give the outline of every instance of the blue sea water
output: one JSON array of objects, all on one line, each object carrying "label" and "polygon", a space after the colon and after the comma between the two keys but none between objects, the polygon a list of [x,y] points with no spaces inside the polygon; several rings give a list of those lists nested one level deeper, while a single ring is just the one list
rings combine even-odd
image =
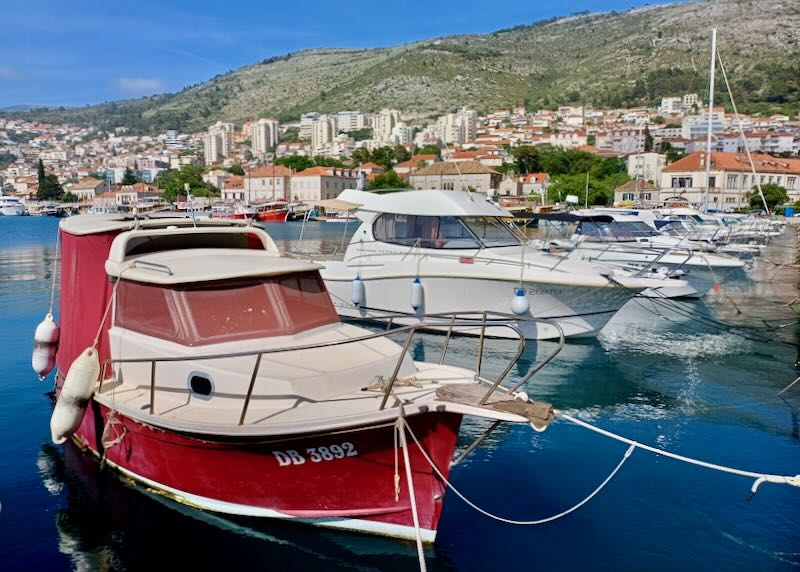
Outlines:
[{"label": "blue sea water", "polygon": [[[417,568],[414,546],[408,543],[330,531],[287,523],[222,518],[170,502],[119,479],[74,448],[50,444],[51,380],[39,382],[30,368],[31,333],[49,306],[57,220],[42,218],[0,217],[0,502],[0,570],[54,570],[231,569],[404,570]],[[792,323],[793,313],[773,297],[776,290],[795,290],[792,281],[765,283],[771,272],[763,271],[761,283],[745,279],[724,288],[730,295],[682,305],[680,312],[637,301],[625,308],[595,341],[568,344],[555,360],[528,383],[528,394],[611,431],[679,453],[738,468],[790,475],[800,473],[800,390],[798,386],[779,397],[776,393],[797,377],[795,348],[776,342],[754,341],[701,325],[683,315],[685,311],[756,326]],[[747,497],[752,481],[636,451],[606,488],[588,504],[561,520],[541,526],[514,526],[489,520],[448,492],[436,546],[426,551],[430,570],[612,569],[617,570],[786,570],[800,568],[800,489],[766,484],[749,503]],[[452,472],[452,483],[479,506],[510,519],[539,519],[565,510],[589,494],[618,463],[627,447],[560,420],[542,434],[525,427],[503,426]],[[341,242],[342,225],[308,224],[303,250],[331,250]],[[509,341],[488,341],[484,373],[499,372],[516,349]],[[282,249],[296,249],[299,223],[266,225]],[[556,347],[545,342],[530,345],[512,374],[517,377]],[[473,364],[476,340],[454,339],[448,363]],[[438,360],[443,338],[429,335],[414,345],[415,358]],[[482,431],[484,423],[464,422],[459,443],[463,447]],[[790,326],[766,335],[797,344],[797,329]]]}]

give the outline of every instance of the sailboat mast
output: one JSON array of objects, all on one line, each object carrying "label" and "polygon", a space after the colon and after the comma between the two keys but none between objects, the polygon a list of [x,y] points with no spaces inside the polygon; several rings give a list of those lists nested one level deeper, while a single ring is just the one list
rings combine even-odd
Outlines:
[{"label": "sailboat mast", "polygon": [[712,127],[714,94],[714,89],[716,62],[716,49],[717,31],[715,27],[712,31],[711,59],[708,104],[706,159],[705,162],[706,166],[705,181],[704,206],[704,212],[708,213],[710,185],[710,176],[712,152]]}]

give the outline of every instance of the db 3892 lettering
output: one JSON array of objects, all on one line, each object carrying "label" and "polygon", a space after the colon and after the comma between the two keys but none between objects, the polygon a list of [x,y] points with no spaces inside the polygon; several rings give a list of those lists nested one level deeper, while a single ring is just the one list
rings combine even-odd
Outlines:
[{"label": "db 3892 lettering", "polygon": [[316,463],[349,457],[353,457],[359,455],[352,442],[344,442],[339,444],[301,449],[272,450],[272,453],[280,467],[292,465],[301,465],[307,462]]}]

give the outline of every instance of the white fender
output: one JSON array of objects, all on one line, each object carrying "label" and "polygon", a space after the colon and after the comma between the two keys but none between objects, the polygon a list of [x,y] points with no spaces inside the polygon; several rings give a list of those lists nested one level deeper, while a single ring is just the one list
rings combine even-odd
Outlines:
[{"label": "white fender", "polygon": [[356,306],[360,306],[364,304],[365,292],[364,285],[363,281],[358,274],[354,279],[352,283],[352,292],[351,297],[352,303]]},{"label": "white fender", "polygon": [[414,310],[418,310],[423,307],[424,301],[424,287],[419,277],[416,277],[412,283],[411,288],[411,305]]},{"label": "white fender", "polygon": [[32,354],[32,367],[39,377],[42,381],[50,372],[54,368],[59,338],[59,328],[53,318],[52,314],[48,313],[43,320],[37,325],[34,336],[34,342]]},{"label": "white fender", "polygon": [[518,288],[516,293],[511,302],[511,309],[514,314],[520,316],[528,314],[530,309],[530,305],[526,297],[524,288]]},{"label": "white fender", "polygon": [[71,364],[56,404],[50,422],[52,442],[56,444],[61,444],[77,430],[83,418],[87,406],[93,392],[100,373],[100,368],[98,352],[95,348],[89,347]]}]

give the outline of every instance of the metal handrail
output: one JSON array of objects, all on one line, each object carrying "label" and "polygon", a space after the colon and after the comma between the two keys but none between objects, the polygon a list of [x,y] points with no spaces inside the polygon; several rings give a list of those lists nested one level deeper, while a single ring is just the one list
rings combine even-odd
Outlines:
[{"label": "metal handrail", "polygon": [[[565,337],[562,328],[556,323],[546,319],[520,316],[500,312],[482,311],[467,311],[424,314],[419,318],[449,317],[447,343],[455,327],[470,327],[481,326],[481,334],[476,375],[476,380],[492,384],[478,405],[483,405],[497,389],[520,358],[526,347],[525,336],[511,321],[545,323],[557,329],[560,337],[559,345],[553,353],[530,373],[523,378],[523,383],[553,359],[563,349]],[[103,361],[102,366],[104,370],[109,364],[150,363],[150,396],[149,411],[151,415],[155,414],[156,366],[160,361],[165,363],[222,359],[257,355],[239,421],[239,426],[244,423],[263,355],[329,347],[361,342],[407,331],[408,335],[388,383],[379,409],[383,410],[388,400],[413,338],[418,330],[427,330],[434,326],[438,327],[442,325],[421,322],[353,338],[278,348],[267,348],[263,349],[194,356],[171,356],[140,358],[109,358]],[[500,321],[490,323],[494,327],[506,327],[515,332],[519,339],[518,351],[495,381],[483,379],[480,375],[481,360],[484,349],[484,339],[489,315],[497,316]],[[482,317],[480,321],[465,319],[457,320],[457,316],[478,314]],[[523,384],[518,382],[512,389],[503,388],[505,393],[511,393]],[[381,319],[400,317],[409,317],[403,314],[381,316]],[[440,363],[444,362],[447,346],[445,345]],[[101,376],[99,391],[101,391],[105,376]]]}]

